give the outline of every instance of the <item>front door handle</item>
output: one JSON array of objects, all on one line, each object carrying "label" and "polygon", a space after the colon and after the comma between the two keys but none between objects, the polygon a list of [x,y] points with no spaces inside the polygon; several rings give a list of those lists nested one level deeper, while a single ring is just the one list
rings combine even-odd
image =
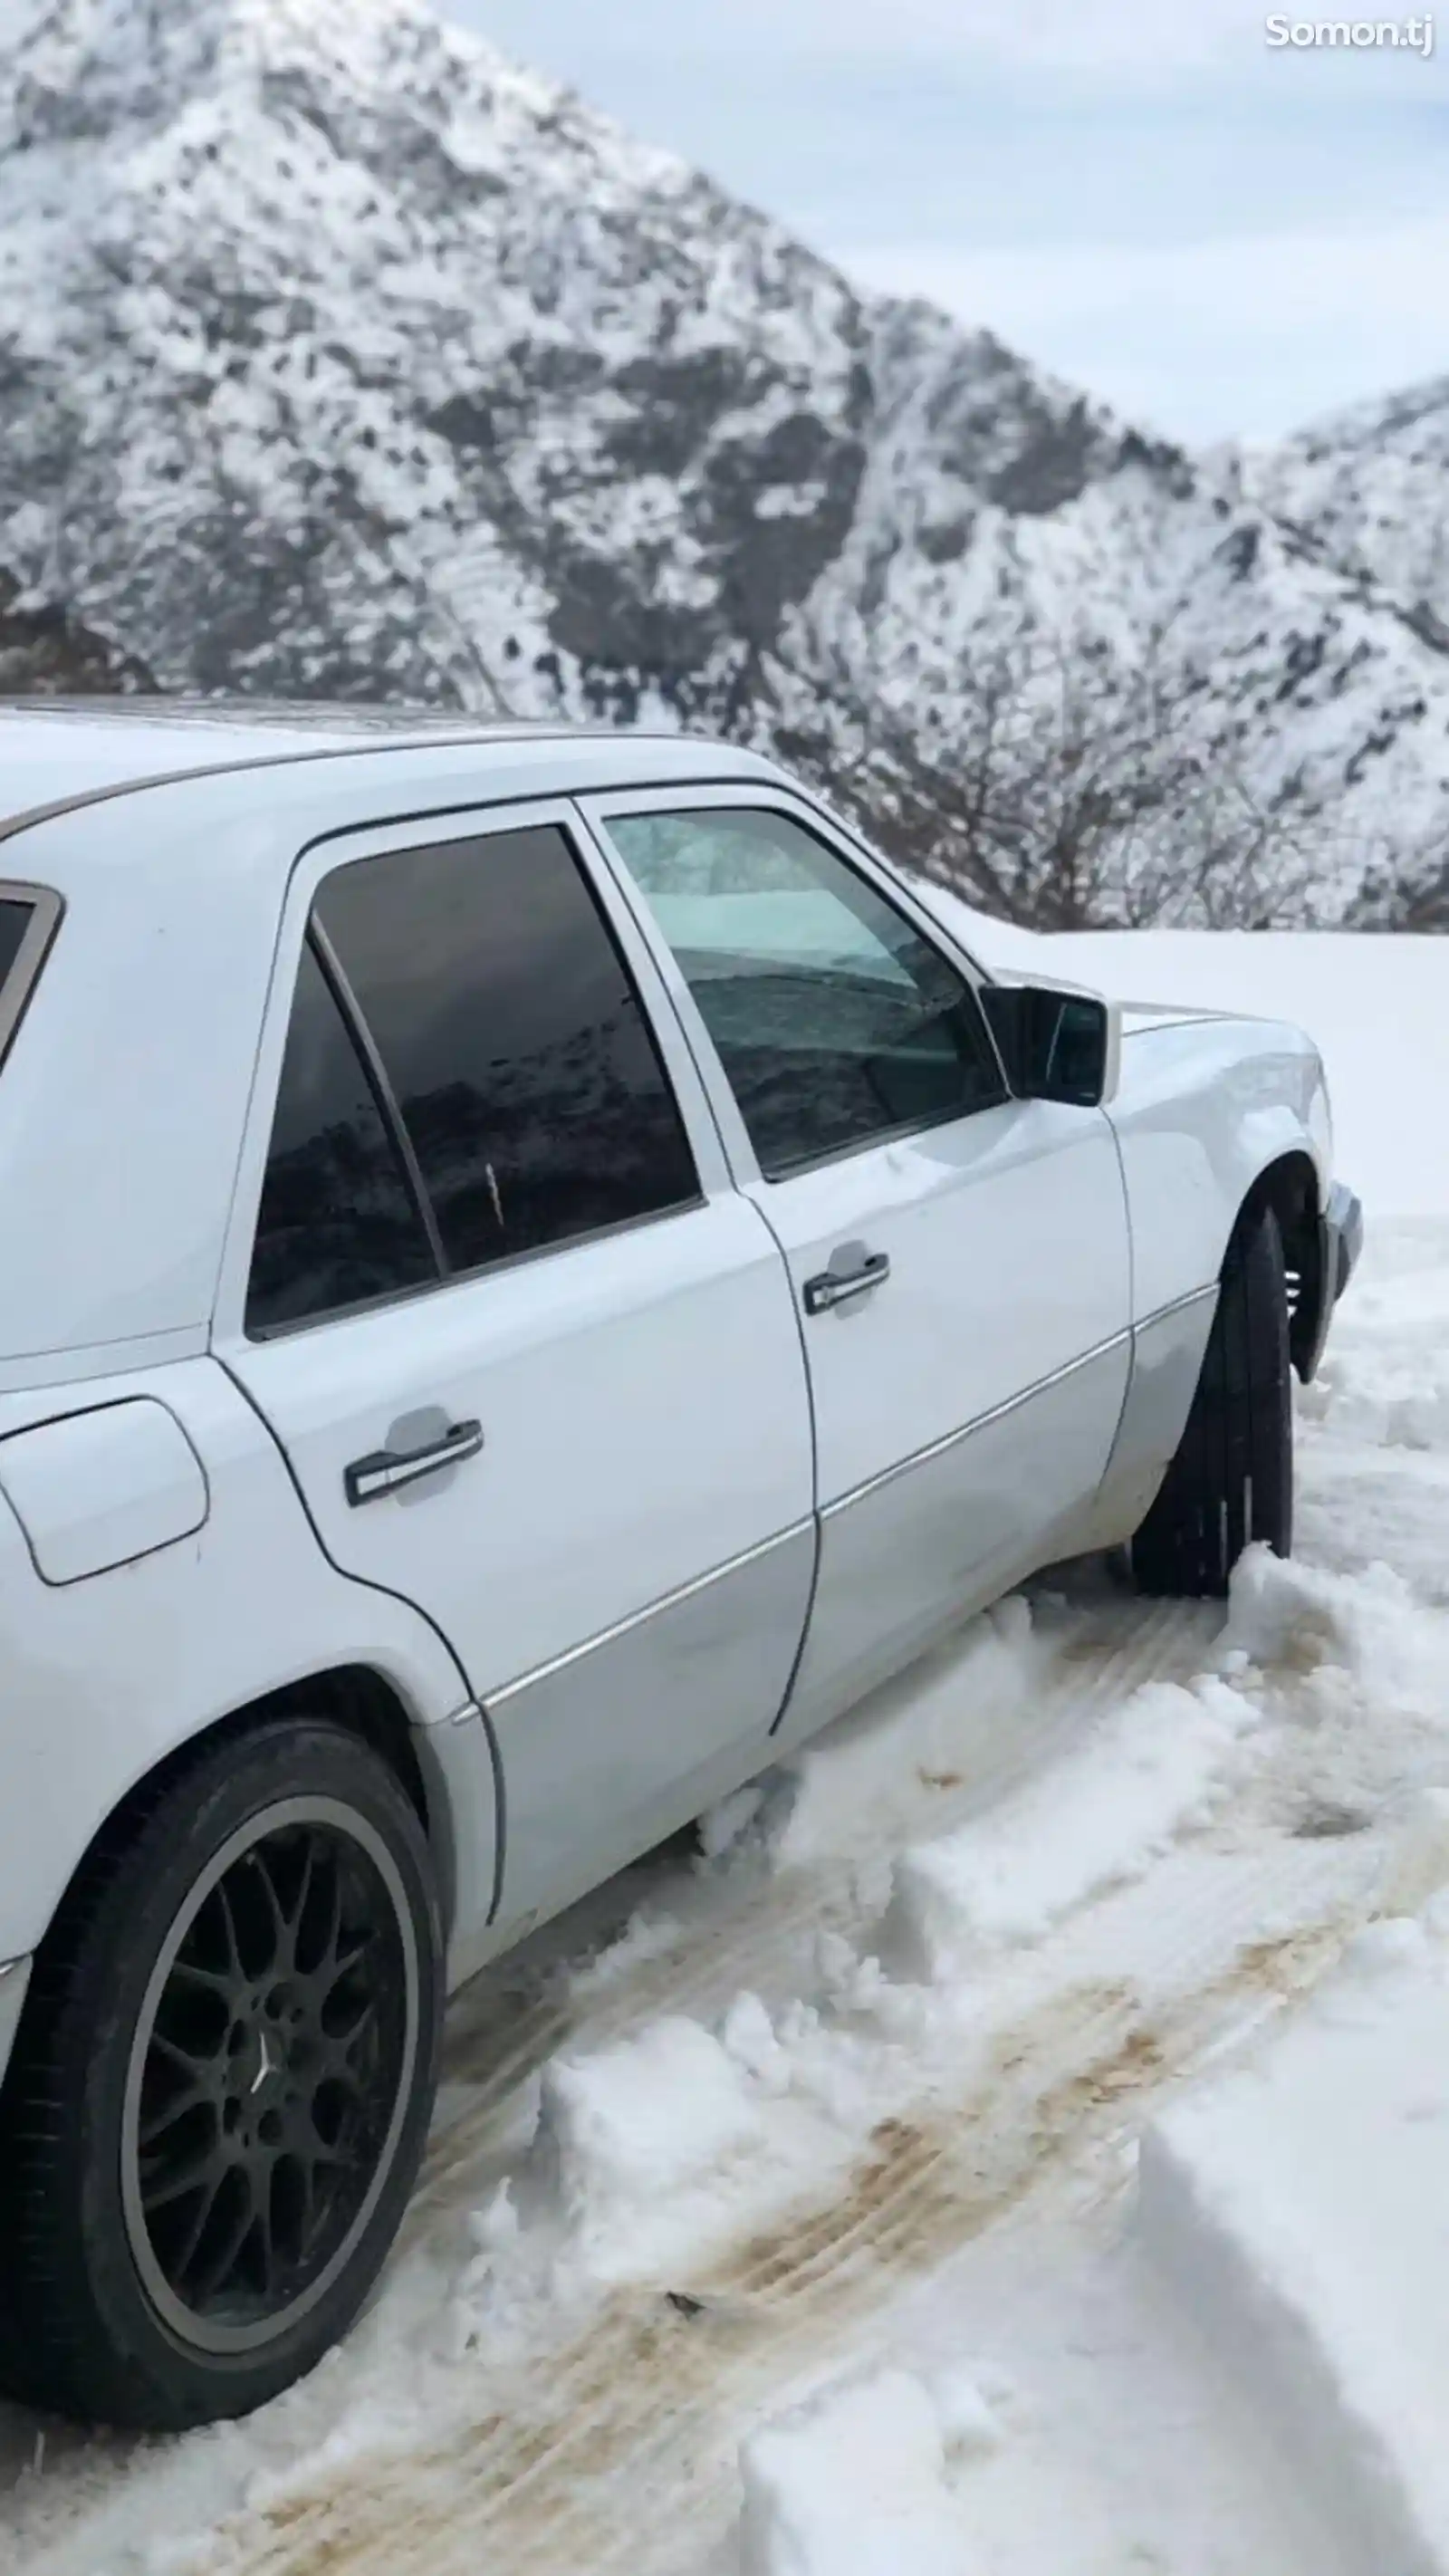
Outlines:
[{"label": "front door handle", "polygon": [[425,1477],[477,1455],[484,1446],[484,1432],[478,1419],[453,1422],[441,1431],[431,1431],[415,1445],[383,1448],[349,1464],[344,1471],[344,1486],[348,1503],[354,1507],[397,1492]]},{"label": "front door handle", "polygon": [[858,1256],[851,1266],[832,1267],[806,1281],[803,1288],[803,1304],[808,1315],[820,1314],[865,1294],[883,1284],[891,1274],[889,1254],[868,1252],[865,1247],[851,1245],[847,1251]]}]

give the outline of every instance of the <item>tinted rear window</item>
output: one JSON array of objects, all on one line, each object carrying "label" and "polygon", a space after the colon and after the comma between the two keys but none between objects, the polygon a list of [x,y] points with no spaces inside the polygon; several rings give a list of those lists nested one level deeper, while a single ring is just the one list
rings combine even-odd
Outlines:
[{"label": "tinted rear window", "polygon": [[403,1165],[342,1012],[310,946],[302,956],[281,1076],[249,1283],[246,1326],[253,1335],[429,1284],[438,1276],[435,1259]]},{"label": "tinted rear window", "polygon": [[0,990],[5,985],[33,916],[33,906],[29,901],[0,897]]},{"label": "tinted rear window", "polygon": [[450,1269],[462,1272],[676,1209],[696,1199],[699,1187],[681,1117],[639,997],[569,841],[556,825],[539,825],[347,863],[324,883],[315,907],[375,1042],[433,1207]]}]

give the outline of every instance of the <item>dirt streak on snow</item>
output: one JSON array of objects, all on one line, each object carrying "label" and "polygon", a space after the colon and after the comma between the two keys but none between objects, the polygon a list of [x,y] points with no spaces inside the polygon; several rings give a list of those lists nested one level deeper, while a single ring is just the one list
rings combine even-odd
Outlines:
[{"label": "dirt streak on snow", "polygon": [[217,2537],[201,2564],[253,2576],[316,2576],[336,2566],[360,2576],[416,2569],[430,2576],[466,2576],[486,2548],[519,2570],[663,2571],[680,2563],[680,2520],[687,2515],[693,2547],[726,2534],[735,2508],[730,2431],[788,2377],[817,2373],[885,2297],[1031,2199],[1079,2187],[1080,2169],[1119,2138],[1137,2100],[1268,1993],[1291,1991],[1343,1940],[1346,1924],[1310,1916],[1292,1932],[1246,1948],[1176,2017],[1155,2018],[1130,1986],[1087,1985],[995,2036],[981,2093],[931,2117],[881,2120],[842,2189],[818,2210],[797,2210],[668,2291],[651,2282],[614,2296],[573,2345],[550,2355],[547,2370],[494,2383],[487,2411],[456,2422],[448,2436],[387,2460],[373,2454],[361,2479],[351,2457],[329,2475],[293,2481]]}]

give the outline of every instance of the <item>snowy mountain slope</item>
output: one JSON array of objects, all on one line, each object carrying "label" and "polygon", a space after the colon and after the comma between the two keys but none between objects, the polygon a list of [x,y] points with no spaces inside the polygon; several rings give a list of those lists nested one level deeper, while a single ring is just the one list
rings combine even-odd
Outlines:
[{"label": "snowy mountain slope", "polygon": [[154,687],[143,668],[118,648],[90,631],[75,614],[40,597],[26,597],[13,579],[0,572],[0,693],[9,695],[114,693]]},{"label": "snowy mountain slope", "polygon": [[497,712],[596,711],[698,722],[780,746],[904,849],[1024,919],[1331,919],[1425,865],[1449,827],[1449,646],[1202,466],[926,307],[866,298],[773,223],[409,0],[13,0],[0,36],[0,565],[36,599],[83,622],[168,686],[407,698]]},{"label": "snowy mountain slope", "polygon": [[1244,451],[1243,484],[1262,505],[1307,533],[1342,568],[1360,568],[1403,606],[1426,636],[1441,648],[1449,644],[1449,377],[1441,377],[1325,420],[1275,448]]}]

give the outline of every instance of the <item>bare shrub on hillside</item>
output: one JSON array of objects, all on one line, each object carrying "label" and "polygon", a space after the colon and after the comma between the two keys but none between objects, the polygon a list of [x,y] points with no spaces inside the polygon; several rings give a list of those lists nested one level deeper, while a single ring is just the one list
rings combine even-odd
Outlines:
[{"label": "bare shrub on hillside", "polygon": [[[1338,873],[1331,826],[1286,795],[1268,802],[1256,791],[1232,743],[1223,739],[1204,694],[1169,656],[1165,629],[1151,652],[1129,664],[1101,644],[1027,635],[992,647],[972,666],[964,716],[948,734],[905,720],[882,702],[855,718],[847,759],[833,745],[828,784],[903,860],[991,914],[1040,930],[1157,924],[1219,928],[1309,927],[1329,917],[1325,892]],[[826,680],[832,705],[845,702],[844,673]]]}]

